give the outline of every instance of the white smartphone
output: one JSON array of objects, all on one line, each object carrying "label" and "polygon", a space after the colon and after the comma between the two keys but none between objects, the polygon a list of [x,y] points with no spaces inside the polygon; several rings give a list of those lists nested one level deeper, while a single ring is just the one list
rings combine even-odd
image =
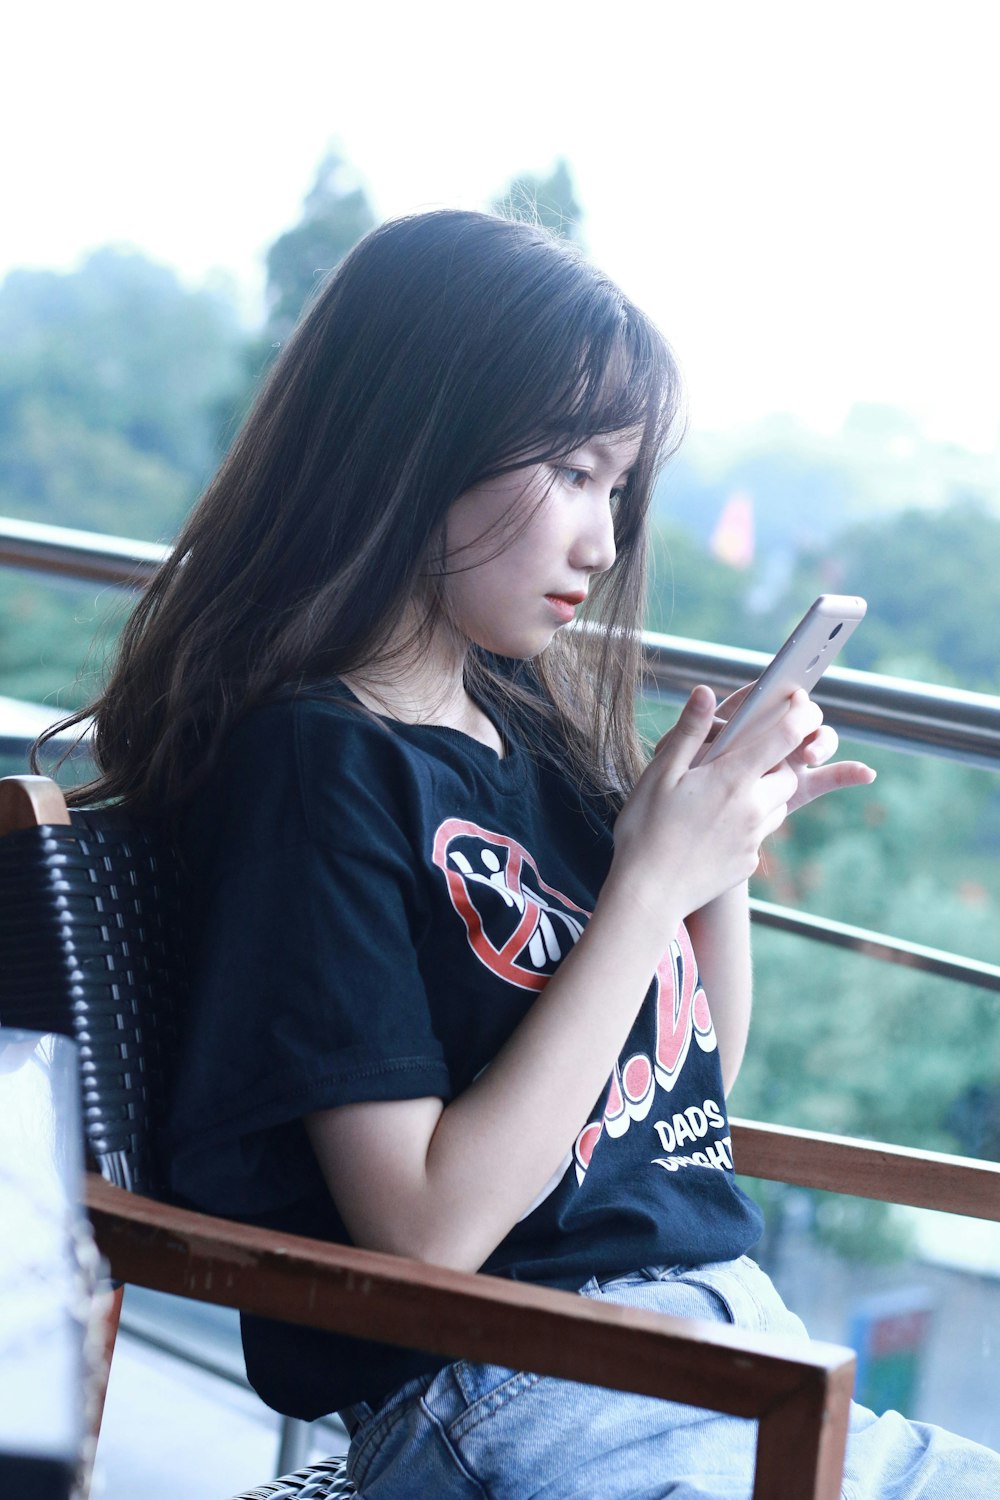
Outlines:
[{"label": "white smartphone", "polygon": [[694,765],[709,763],[732,745],[738,736],[750,729],[762,728],[779,716],[793,692],[800,688],[810,691],[864,617],[867,607],[866,600],[856,596],[821,595],[814,602],[718,735],[695,757]]}]

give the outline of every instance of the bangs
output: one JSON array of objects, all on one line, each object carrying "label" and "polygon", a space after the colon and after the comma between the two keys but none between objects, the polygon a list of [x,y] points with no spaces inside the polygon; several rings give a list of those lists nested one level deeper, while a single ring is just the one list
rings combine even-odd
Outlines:
[{"label": "bangs", "polygon": [[635,430],[643,432],[643,447],[650,443],[657,448],[667,435],[677,407],[674,364],[662,338],[641,318],[630,317],[623,307],[619,325],[603,337],[590,340],[584,348],[576,379],[560,425],[570,447],[595,436]]},{"label": "bangs", "polygon": [[533,384],[534,404],[527,438],[522,427],[514,450],[501,455],[490,468],[495,475],[567,455],[594,437],[633,431],[642,441],[635,471],[647,474],[656,466],[658,456],[667,448],[680,406],[680,382],[672,353],[657,329],[610,286],[602,297],[604,317],[597,319],[591,306],[585,326],[571,342],[561,329],[559,375],[556,379],[552,347],[539,354],[540,364],[549,366],[550,380]]}]

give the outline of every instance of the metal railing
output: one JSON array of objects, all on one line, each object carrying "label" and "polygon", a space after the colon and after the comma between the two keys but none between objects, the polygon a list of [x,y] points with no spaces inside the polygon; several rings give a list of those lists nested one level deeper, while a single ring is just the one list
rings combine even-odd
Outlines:
[{"label": "metal railing", "polygon": [[[1000,769],[1000,697],[917,683],[885,675],[834,667],[825,674],[813,695],[832,725],[856,739],[920,753],[937,755],[987,769]],[[0,565],[129,587],[141,587],[170,553],[168,546],[0,517]],[[706,682],[721,692],[731,691],[757,676],[769,660],[765,653],[718,646],[669,635],[648,633],[644,636],[649,686],[669,698],[684,695],[698,682]]]},{"label": "metal railing", "polygon": [[[1000,770],[1000,697],[919,683],[882,674],[831,666],[812,693],[830,723],[845,736],[899,750],[935,755],[984,769]],[[685,695],[698,682],[707,682],[718,691],[729,692],[757,677],[770,658],[765,653],[721,647],[670,635],[644,634],[650,682],[666,696]]]},{"label": "metal railing", "polygon": [[65,576],[80,580],[136,586],[148,581],[160,564],[168,557],[171,550],[168,546],[0,516],[0,565]]},{"label": "metal railing", "polygon": [[[237,1314],[199,1302],[188,1304],[194,1313],[188,1313],[181,1299],[129,1285],[124,1301],[118,1332],[144,1348],[201,1371],[249,1395],[253,1390],[246,1375]],[[285,1417],[261,1407],[262,1420],[269,1424],[277,1436],[275,1474],[286,1474],[308,1462],[314,1441],[324,1449],[324,1456],[346,1452],[349,1440],[341,1419],[334,1413],[311,1422]]]},{"label": "metal railing", "polygon": [[[813,694],[833,727],[853,738],[919,754],[929,754],[981,768],[1000,771],[1000,697],[922,684],[883,675],[833,667],[824,675]],[[133,588],[142,587],[171,550],[165,546],[0,517],[0,565]],[[1000,967],[755,899],[750,905],[755,922],[892,963],[1000,992]],[[722,694],[756,677],[769,659],[764,653],[718,646],[669,635],[645,633],[647,690],[672,700],[684,697],[696,683],[706,682]],[[53,719],[39,706],[6,703],[20,721],[13,733],[5,725],[4,700],[0,698],[0,751],[10,754],[25,752],[33,737]]]}]

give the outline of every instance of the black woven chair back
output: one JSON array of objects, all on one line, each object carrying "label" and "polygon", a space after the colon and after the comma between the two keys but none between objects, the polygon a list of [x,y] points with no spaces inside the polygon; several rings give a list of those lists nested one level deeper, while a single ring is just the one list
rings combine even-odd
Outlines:
[{"label": "black woven chair back", "polygon": [[[179,1017],[188,991],[182,876],[163,832],[117,809],[72,813],[72,824],[31,828],[0,837],[0,1025],[66,1034],[78,1042],[86,1140],[90,1156],[103,1175],[118,1186],[158,1197],[160,1186],[153,1147],[154,1126],[162,1114],[176,1053]],[[357,1493],[347,1479],[343,1459],[335,1458],[267,1483],[234,1500],[334,1500]]]},{"label": "black woven chair back", "polygon": [[182,884],[170,847],[162,834],[118,809],[73,813],[71,825],[50,825],[18,831],[0,839],[0,1024],[61,1033],[76,1039],[79,1048],[85,1132],[89,1155],[105,1177],[121,1187],[155,1195],[159,1187],[151,1141],[152,1129],[161,1114],[176,1047],[178,1009],[185,995]]}]

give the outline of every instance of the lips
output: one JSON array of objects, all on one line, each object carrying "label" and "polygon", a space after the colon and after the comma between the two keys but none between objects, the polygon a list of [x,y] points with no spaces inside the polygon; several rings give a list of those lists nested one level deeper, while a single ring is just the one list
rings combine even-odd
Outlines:
[{"label": "lips", "polygon": [[584,602],[586,598],[586,593],[582,591],[575,591],[565,594],[549,594],[545,596],[552,609],[563,623],[568,623],[573,619],[576,606]]}]

